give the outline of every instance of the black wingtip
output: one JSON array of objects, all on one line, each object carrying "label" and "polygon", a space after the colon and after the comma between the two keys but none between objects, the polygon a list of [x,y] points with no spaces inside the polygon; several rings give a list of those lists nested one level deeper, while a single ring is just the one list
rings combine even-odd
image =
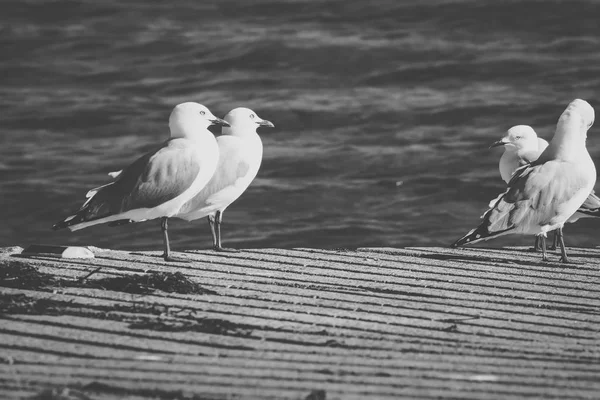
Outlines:
[{"label": "black wingtip", "polygon": [[52,226],[52,230],[55,231],[66,228],[69,226],[68,222],[67,222],[64,220],[56,223]]},{"label": "black wingtip", "polygon": [[451,247],[454,248],[462,246],[467,244],[474,243],[478,242],[482,240],[487,240],[514,230],[514,225],[504,230],[493,232],[489,232],[487,226],[487,219],[481,225],[469,232],[469,233],[452,244]]},{"label": "black wingtip", "polygon": [[130,219],[121,219],[123,220],[119,220],[113,221],[108,223],[107,226],[111,227],[115,227],[128,224],[130,224],[136,222]]},{"label": "black wingtip", "polygon": [[592,209],[585,209],[582,207],[577,210],[577,212],[593,217],[600,217],[600,208]]},{"label": "black wingtip", "polygon": [[483,237],[481,233],[477,231],[481,230],[481,226],[471,231],[466,235],[451,244],[450,248],[456,248],[462,246],[471,242],[475,240],[480,239]]},{"label": "black wingtip", "polygon": [[76,214],[68,217],[56,223],[52,226],[52,230],[56,231],[61,229],[68,228],[68,227],[79,223],[84,221],[84,212],[81,210]]}]

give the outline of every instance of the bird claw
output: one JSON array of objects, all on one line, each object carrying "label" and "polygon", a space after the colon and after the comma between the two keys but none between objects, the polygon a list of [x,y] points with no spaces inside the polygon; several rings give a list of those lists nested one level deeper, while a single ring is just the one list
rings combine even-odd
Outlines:
[{"label": "bird claw", "polygon": [[577,262],[572,260],[571,258],[567,257],[563,257],[561,256],[560,260],[562,264],[577,265],[583,265],[586,263]]},{"label": "bird claw", "polygon": [[241,251],[236,249],[230,248],[225,248],[218,246],[214,246],[213,249],[214,250],[218,252],[238,253]]},{"label": "bird claw", "polygon": [[171,262],[189,263],[192,262],[188,259],[176,257],[170,255],[166,256],[164,252],[161,256],[164,260],[164,261]]}]

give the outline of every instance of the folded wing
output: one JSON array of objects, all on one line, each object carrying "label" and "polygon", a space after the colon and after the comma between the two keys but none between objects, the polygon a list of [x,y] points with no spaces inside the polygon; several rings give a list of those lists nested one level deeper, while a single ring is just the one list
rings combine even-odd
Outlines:
[{"label": "folded wing", "polygon": [[54,230],[85,222],[97,220],[118,215],[130,211],[140,209],[151,209],[177,197],[190,187],[198,175],[201,165],[194,150],[186,146],[186,141],[182,139],[170,139],[157,149],[141,157],[123,171],[115,182],[100,187],[88,192],[88,199],[76,214],[54,225]]}]

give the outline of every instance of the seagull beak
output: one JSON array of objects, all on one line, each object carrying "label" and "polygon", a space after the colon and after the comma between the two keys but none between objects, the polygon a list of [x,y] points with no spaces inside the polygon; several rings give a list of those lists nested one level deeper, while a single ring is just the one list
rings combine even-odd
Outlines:
[{"label": "seagull beak", "polygon": [[213,125],[217,125],[226,127],[230,127],[230,124],[224,120],[216,117],[215,118],[210,120],[210,121],[212,124]]},{"label": "seagull beak", "polygon": [[509,143],[509,142],[502,140],[501,140],[494,142],[489,148],[489,149],[500,146],[503,146]]},{"label": "seagull beak", "polygon": [[269,127],[274,128],[274,124],[271,122],[267,120],[261,120],[256,122],[258,125],[265,126]]}]

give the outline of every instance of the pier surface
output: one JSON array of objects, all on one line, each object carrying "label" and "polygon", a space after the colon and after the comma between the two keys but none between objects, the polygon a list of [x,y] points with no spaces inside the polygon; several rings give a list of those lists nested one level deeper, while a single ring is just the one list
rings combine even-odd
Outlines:
[{"label": "pier surface", "polygon": [[552,253],[550,262],[541,262],[541,255],[522,249],[381,248],[349,250],[291,249],[252,249],[230,254],[206,250],[174,254],[191,262],[165,263],[157,252],[130,252],[94,249],[94,259],[62,259],[45,256],[29,258],[19,256],[19,247],[0,250],[0,397],[20,399],[301,399],[599,399],[600,391],[600,249],[570,248],[573,265],[559,264],[557,254]]}]

